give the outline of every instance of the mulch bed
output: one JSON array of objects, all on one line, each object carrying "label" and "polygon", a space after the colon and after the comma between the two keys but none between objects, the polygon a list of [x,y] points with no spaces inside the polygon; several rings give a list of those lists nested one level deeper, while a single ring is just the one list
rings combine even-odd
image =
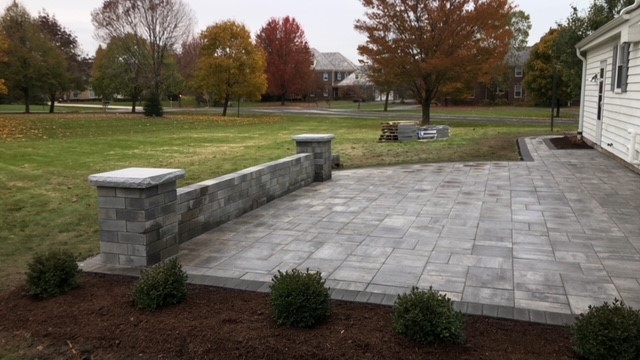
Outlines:
[{"label": "mulch bed", "polygon": [[466,344],[458,346],[423,346],[412,343],[392,330],[392,311],[391,307],[335,301],[330,321],[315,329],[299,329],[276,326],[271,318],[268,294],[264,294],[201,286],[191,286],[187,302],[151,313],[138,310],[132,305],[131,290],[135,279],[108,275],[85,274],[82,287],[55,299],[40,301],[27,296],[23,287],[0,295],[0,349],[9,349],[20,358],[121,359],[137,358],[142,359],[243,359],[465,359],[574,359],[568,328],[469,316],[465,323]]},{"label": "mulch bed", "polygon": [[551,144],[558,150],[565,150],[586,149],[591,149],[593,148],[583,141],[579,140],[576,135],[566,135],[562,137],[550,138],[548,139]]}]

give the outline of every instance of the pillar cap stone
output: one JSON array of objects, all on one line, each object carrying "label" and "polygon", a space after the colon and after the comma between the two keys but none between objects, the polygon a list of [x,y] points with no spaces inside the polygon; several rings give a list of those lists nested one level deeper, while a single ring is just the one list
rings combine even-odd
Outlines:
[{"label": "pillar cap stone", "polygon": [[301,134],[293,137],[292,139],[297,142],[329,142],[336,138],[334,134]]},{"label": "pillar cap stone", "polygon": [[114,171],[90,175],[88,178],[90,185],[101,187],[126,188],[132,188],[143,189],[184,178],[186,174],[183,169],[144,168],[132,167]]}]

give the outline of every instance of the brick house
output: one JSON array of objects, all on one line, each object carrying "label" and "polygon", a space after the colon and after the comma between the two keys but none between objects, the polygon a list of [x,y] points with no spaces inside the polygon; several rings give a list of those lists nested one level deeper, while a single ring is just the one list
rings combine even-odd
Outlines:
[{"label": "brick house", "polygon": [[313,88],[309,94],[311,98],[326,100],[332,100],[339,99],[340,94],[338,84],[348,77],[358,69],[356,65],[339,52],[332,52],[322,53],[316,49],[312,49],[314,59],[313,63],[314,75],[314,79]]},{"label": "brick house", "polygon": [[505,100],[511,104],[523,102],[526,100],[525,90],[523,84],[525,73],[525,66],[530,57],[531,47],[528,47],[522,51],[510,53],[505,61],[508,66],[507,72],[503,75],[501,83],[494,87],[481,82],[477,82],[473,91],[473,102],[478,105],[484,101],[495,101],[501,99]]}]

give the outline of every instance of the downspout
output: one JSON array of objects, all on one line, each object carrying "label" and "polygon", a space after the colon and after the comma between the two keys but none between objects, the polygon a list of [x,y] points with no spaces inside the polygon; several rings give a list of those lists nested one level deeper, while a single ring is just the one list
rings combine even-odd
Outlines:
[{"label": "downspout", "polygon": [[635,2],[631,5],[621,10],[619,16],[623,16],[624,15],[639,5],[640,5],[640,0],[635,0]]},{"label": "downspout", "polygon": [[586,58],[581,55],[580,49],[576,48],[576,52],[577,56],[582,62],[583,66],[582,67],[582,71],[580,103],[579,120],[579,125],[578,134],[582,136],[583,130],[585,102],[586,82],[587,62]]},{"label": "downspout", "polygon": [[631,136],[628,155],[628,162],[633,165],[640,165],[640,160],[636,155],[636,148],[638,144],[638,137],[640,137],[640,133],[636,132],[635,130],[629,129],[628,132]]}]

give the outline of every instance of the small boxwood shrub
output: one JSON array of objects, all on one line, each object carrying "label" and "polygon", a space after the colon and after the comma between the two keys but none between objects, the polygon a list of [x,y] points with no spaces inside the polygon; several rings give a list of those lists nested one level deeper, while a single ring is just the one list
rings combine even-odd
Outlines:
[{"label": "small boxwood shrub", "polygon": [[599,306],[590,306],[585,314],[580,314],[576,322],[571,328],[575,350],[579,356],[585,359],[640,359],[640,312],[626,305],[621,301],[616,299],[610,304],[606,302]]},{"label": "small boxwood shrub", "polygon": [[176,257],[166,262],[157,265],[147,270],[143,271],[139,279],[134,286],[133,295],[135,305],[139,308],[148,311],[152,311],[164,306],[177,304],[182,302],[186,299],[187,293],[187,275],[178,262]]},{"label": "small boxwood shrub", "polygon": [[409,293],[399,295],[394,306],[394,329],[401,334],[416,342],[424,344],[437,343],[464,343],[463,324],[463,315],[458,311],[454,310],[452,301],[445,295],[429,287],[426,291],[413,287]]},{"label": "small boxwood shrub", "polygon": [[27,279],[28,293],[42,299],[55,297],[79,286],[81,281],[80,271],[74,255],[70,251],[64,250],[54,250],[49,252],[35,255],[28,265]]},{"label": "small boxwood shrub", "polygon": [[331,307],[329,289],[325,286],[325,282],[319,272],[309,272],[308,268],[305,273],[294,268],[293,270],[284,272],[279,271],[272,279],[271,292],[271,296],[270,300],[274,319],[278,325],[286,325],[300,327],[312,327],[324,322],[330,315]]}]

